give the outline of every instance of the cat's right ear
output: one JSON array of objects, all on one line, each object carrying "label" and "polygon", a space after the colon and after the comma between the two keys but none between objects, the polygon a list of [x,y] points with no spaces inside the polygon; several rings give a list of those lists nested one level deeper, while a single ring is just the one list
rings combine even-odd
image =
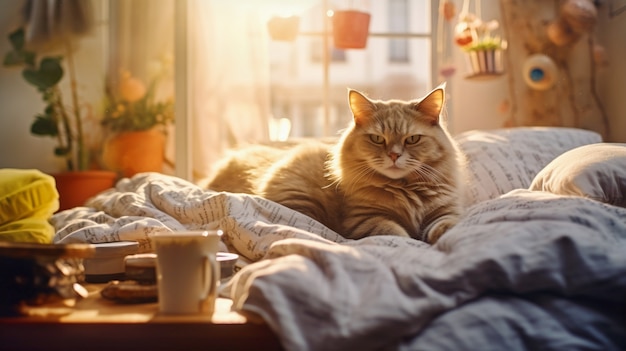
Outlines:
[{"label": "cat's right ear", "polygon": [[376,109],[374,103],[361,93],[352,89],[348,90],[350,108],[353,114],[354,120],[357,125],[360,125],[366,122],[371,116]]},{"label": "cat's right ear", "polygon": [[434,125],[439,123],[439,118],[444,105],[445,93],[445,82],[435,89],[419,102],[415,105],[416,110],[420,111],[426,119],[427,118]]}]

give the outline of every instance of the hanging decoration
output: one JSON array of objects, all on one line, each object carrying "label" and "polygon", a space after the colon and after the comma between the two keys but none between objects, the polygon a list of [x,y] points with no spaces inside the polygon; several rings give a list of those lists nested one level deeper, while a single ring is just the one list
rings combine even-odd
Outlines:
[{"label": "hanging decoration", "polygon": [[534,54],[527,58],[523,65],[523,75],[525,83],[531,88],[537,90],[546,90],[553,87],[557,79],[558,73],[558,69],[556,64],[549,56],[542,54]]},{"label": "hanging decoration", "polygon": [[591,33],[597,21],[597,10],[592,0],[566,0],[560,7],[558,17],[553,20],[546,28],[546,33],[550,41],[557,46],[563,46],[575,43],[585,34]]},{"label": "hanging decoration", "polygon": [[596,88],[601,85],[598,80],[604,78],[597,73],[608,64],[605,50],[595,37],[595,28],[605,11],[601,11],[604,1],[596,0],[501,0],[501,23],[510,43],[505,56],[507,69],[512,71],[507,76],[509,93],[510,113],[503,125],[510,126],[550,126],[573,127],[593,130],[608,138],[611,130],[607,112],[603,103],[603,96]]},{"label": "hanging decoration", "polygon": [[335,10],[332,17],[333,42],[335,47],[341,49],[362,49],[366,47],[369,34],[369,27],[371,15],[368,13],[356,10]]},{"label": "hanging decoration", "polygon": [[454,41],[467,55],[467,60],[471,73],[467,78],[489,78],[498,76],[504,73],[502,55],[502,51],[506,50],[507,42],[500,37],[491,33],[499,28],[499,22],[495,20],[484,22],[481,18],[481,4],[480,0],[475,0],[474,5],[475,13],[469,13],[470,0],[464,0],[462,10],[459,15],[459,19],[454,32]]},{"label": "hanging decoration", "polygon": [[300,16],[290,15],[292,16],[275,16],[271,18],[268,22],[268,31],[270,36],[273,40],[282,41],[294,41],[298,35],[300,22]]},{"label": "hanging decoration", "polygon": [[452,21],[456,15],[456,8],[454,3],[450,0],[440,1],[440,6],[438,16],[437,54],[438,60],[439,73],[446,81],[456,73],[456,67],[452,53],[450,49],[450,45],[452,38],[450,37]]},{"label": "hanging decoration", "polygon": [[315,0],[301,0],[297,1],[289,0],[266,0],[262,2],[255,0],[243,0],[241,5],[245,7],[251,7],[262,16],[268,18],[267,24],[267,28],[270,38],[277,41],[293,41],[298,37],[300,28],[301,14],[319,2]]}]

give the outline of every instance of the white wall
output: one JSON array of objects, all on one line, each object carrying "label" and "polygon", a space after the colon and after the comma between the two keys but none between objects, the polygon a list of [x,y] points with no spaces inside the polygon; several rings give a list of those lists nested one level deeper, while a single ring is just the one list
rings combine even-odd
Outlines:
[{"label": "white wall", "polygon": [[[53,143],[49,140],[32,137],[29,132],[32,117],[44,106],[36,90],[25,83],[18,69],[8,69],[0,66],[0,105],[2,109],[0,120],[0,167],[31,168],[54,168],[54,159],[51,152]],[[0,51],[3,59],[10,46],[6,36],[19,25],[19,13],[21,6],[21,1],[0,0],[0,6],[3,10],[0,14]]]},{"label": "white wall", "polygon": [[[506,119],[507,114],[500,112],[500,107],[508,98],[509,94],[506,74],[487,80],[471,80],[465,79],[470,73],[465,61],[465,54],[454,44],[452,50],[456,68],[456,72],[448,82],[447,88],[449,128],[453,134],[475,129],[487,129],[500,128]],[[483,1],[482,12],[482,20],[500,19],[500,10],[499,3],[495,0]],[[461,10],[462,1],[457,0],[457,13]],[[506,66],[505,71],[510,75],[510,71]]]},{"label": "white wall", "polygon": [[[53,138],[43,137],[37,137],[30,134],[30,126],[36,114],[43,111],[44,105],[38,92],[22,78],[20,69],[0,66],[0,104],[1,108],[0,125],[0,168],[36,168],[46,172],[52,172],[64,170],[64,165],[61,160],[53,155],[53,150],[55,145]],[[87,104],[83,114],[92,116],[92,122],[98,123],[96,111],[101,100],[103,92],[103,85],[105,54],[104,40],[106,21],[102,7],[105,1],[95,1],[94,6],[96,15],[94,33],[80,42],[80,47],[76,56],[79,94],[81,101]],[[24,1],[6,0],[0,0],[0,47],[0,54],[3,60],[5,53],[11,48],[7,38],[8,34],[20,26],[21,11]],[[64,98],[69,102],[69,92],[65,86]],[[68,85],[67,75],[61,83]]]},{"label": "white wall", "polygon": [[[506,74],[492,80],[482,81],[468,80],[464,78],[468,73],[464,60],[464,55],[460,49],[455,47],[453,51],[457,69],[456,73],[448,83],[448,101],[450,125],[453,133],[459,133],[468,130],[502,128],[510,112],[502,108],[509,99],[510,93],[507,78],[509,74],[519,75],[516,80],[521,80],[521,72],[505,67]],[[626,42],[623,37],[626,32],[626,12],[609,19],[609,2],[603,2],[598,12],[598,23],[595,35],[596,41],[606,48],[609,66],[602,68],[598,71],[598,89],[601,93],[601,98],[609,119],[610,133],[606,140],[616,142],[626,142],[626,101],[624,92],[626,88]],[[490,0],[482,2],[482,16],[484,20],[496,19],[501,21],[500,1]],[[456,0],[457,10],[461,8],[462,0]]]},{"label": "white wall", "polygon": [[[619,15],[611,18],[600,25],[599,32],[602,37],[600,43],[604,45],[607,51],[608,65],[601,73],[602,78],[606,85],[600,89],[610,121],[610,130],[609,141],[626,143],[626,42],[625,38],[626,28],[626,11]],[[608,7],[605,11],[604,16],[608,18]]]}]

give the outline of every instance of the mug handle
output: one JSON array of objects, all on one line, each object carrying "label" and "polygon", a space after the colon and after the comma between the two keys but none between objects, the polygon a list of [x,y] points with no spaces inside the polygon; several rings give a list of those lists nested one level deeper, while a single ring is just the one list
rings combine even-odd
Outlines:
[{"label": "mug handle", "polygon": [[[201,310],[204,312],[208,312],[212,313],[214,309],[217,292],[217,286],[220,279],[220,275],[219,264],[215,255],[208,255],[203,257],[203,268],[204,290],[203,298],[201,302]],[[214,264],[210,264],[213,260]]]}]

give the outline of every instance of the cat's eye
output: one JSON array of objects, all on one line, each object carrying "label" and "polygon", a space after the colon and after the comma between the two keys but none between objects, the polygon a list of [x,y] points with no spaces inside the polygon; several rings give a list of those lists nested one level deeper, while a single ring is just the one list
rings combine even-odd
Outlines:
[{"label": "cat's eye", "polygon": [[384,137],[379,135],[374,134],[370,134],[370,136],[369,136],[371,141],[377,144],[383,144],[385,141]]},{"label": "cat's eye", "polygon": [[421,136],[419,135],[412,135],[405,139],[405,143],[410,145],[415,144],[418,142],[419,142]]}]

